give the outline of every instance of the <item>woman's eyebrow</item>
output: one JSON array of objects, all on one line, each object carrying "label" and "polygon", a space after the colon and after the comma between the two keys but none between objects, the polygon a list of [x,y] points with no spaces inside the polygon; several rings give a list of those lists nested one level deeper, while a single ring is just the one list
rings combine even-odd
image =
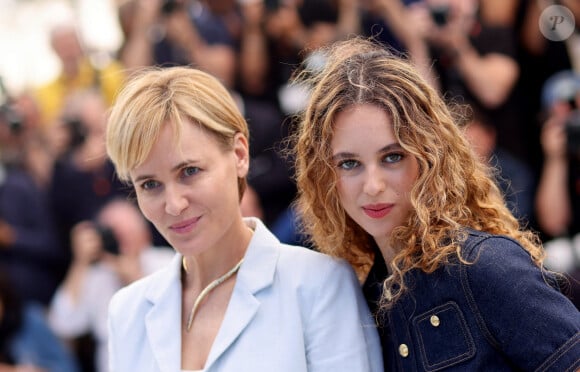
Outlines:
[{"label": "woman's eyebrow", "polygon": [[357,154],[349,152],[339,152],[341,153],[334,154],[331,159],[334,161],[335,161],[352,158],[356,158],[357,156]]},{"label": "woman's eyebrow", "polygon": [[[184,167],[197,163],[197,161],[193,160],[185,160],[172,167],[171,172],[175,172]],[[145,174],[143,175],[137,176],[133,182],[136,183],[142,180],[144,180],[154,178],[154,175]]]},{"label": "woman's eyebrow", "polygon": [[[348,152],[341,152],[334,154],[331,159],[334,161],[352,158],[356,158],[358,156],[356,153]],[[385,146],[378,151],[378,153],[382,153],[394,150],[399,150],[403,147],[398,143],[392,143]]]}]

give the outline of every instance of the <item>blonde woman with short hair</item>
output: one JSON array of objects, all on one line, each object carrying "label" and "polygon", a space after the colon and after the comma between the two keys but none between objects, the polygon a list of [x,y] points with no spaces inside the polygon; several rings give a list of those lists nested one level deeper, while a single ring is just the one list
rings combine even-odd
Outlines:
[{"label": "blonde woman with short hair", "polygon": [[249,136],[247,124],[228,92],[215,78],[199,70],[186,67],[147,70],[131,80],[119,96],[111,112],[107,130],[107,149],[120,178],[133,186],[141,210],[177,253],[172,263],[164,269],[119,291],[110,303],[110,372],[141,371],[286,371],[290,372],[305,371],[383,371],[377,332],[353,270],[346,262],[305,248],[281,244],[258,218],[242,218],[240,203],[244,192],[249,165]]}]

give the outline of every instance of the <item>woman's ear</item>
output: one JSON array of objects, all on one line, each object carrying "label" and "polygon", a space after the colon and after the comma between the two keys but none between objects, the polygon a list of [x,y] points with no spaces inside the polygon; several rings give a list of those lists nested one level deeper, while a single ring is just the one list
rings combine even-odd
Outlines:
[{"label": "woman's ear", "polygon": [[233,145],[233,149],[236,161],[237,174],[239,178],[243,178],[247,176],[249,169],[249,163],[250,159],[249,154],[249,146],[248,139],[241,133],[236,133],[234,137]]}]

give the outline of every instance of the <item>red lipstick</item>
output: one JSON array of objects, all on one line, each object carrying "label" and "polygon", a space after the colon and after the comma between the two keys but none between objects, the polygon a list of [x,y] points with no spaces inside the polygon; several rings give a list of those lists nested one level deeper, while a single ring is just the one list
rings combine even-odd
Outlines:
[{"label": "red lipstick", "polygon": [[370,217],[375,219],[379,219],[384,217],[389,214],[392,209],[394,205],[392,204],[380,203],[382,204],[378,204],[366,205],[362,207],[362,208],[365,214],[366,214]]}]

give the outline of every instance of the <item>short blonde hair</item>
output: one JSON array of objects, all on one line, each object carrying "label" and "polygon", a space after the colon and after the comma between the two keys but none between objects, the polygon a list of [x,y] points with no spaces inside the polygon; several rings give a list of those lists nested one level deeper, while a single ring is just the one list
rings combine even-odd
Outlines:
[{"label": "short blonde hair", "polygon": [[[107,153],[114,164],[119,178],[126,183],[130,181],[130,171],[144,162],[158,138],[164,125],[173,125],[178,141],[185,120],[195,123],[212,135],[226,149],[232,149],[235,133],[240,133],[249,138],[248,125],[228,90],[214,77],[207,73],[190,67],[172,67],[166,68],[154,67],[142,70],[130,79],[118,96],[109,116],[106,137]],[[238,184],[241,199],[246,186],[246,178],[240,178]]]}]

